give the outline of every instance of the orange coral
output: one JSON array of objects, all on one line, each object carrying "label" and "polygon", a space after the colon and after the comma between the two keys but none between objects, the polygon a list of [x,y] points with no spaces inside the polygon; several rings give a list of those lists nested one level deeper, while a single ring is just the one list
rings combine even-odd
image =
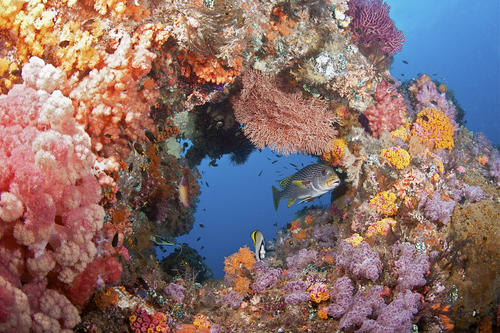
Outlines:
[{"label": "orange coral", "polygon": [[181,324],[176,326],[175,331],[178,333],[209,333],[210,329],[208,328],[197,328],[192,324]]},{"label": "orange coral", "polygon": [[256,262],[253,252],[246,246],[239,249],[239,251],[229,257],[225,258],[224,264],[225,263],[224,271],[231,277],[237,276],[241,273],[242,267],[249,271],[252,270]]},{"label": "orange coral", "polygon": [[123,31],[118,31],[111,34],[111,47],[116,49],[114,53],[107,55],[104,60],[105,66],[99,69],[95,69],[86,77],[77,83],[70,94],[76,110],[75,118],[86,127],[86,130],[92,138],[92,148],[104,157],[108,157],[118,154],[123,157],[127,155],[129,150],[128,140],[145,140],[144,129],[154,130],[153,120],[149,118],[149,106],[154,103],[159,93],[156,89],[149,90],[144,87],[140,88],[140,80],[150,71],[152,62],[156,55],[148,50],[151,46],[154,36],[153,31],[144,31],[139,28],[140,34],[129,35]]},{"label": "orange coral", "polygon": [[241,73],[242,60],[240,57],[236,57],[233,61],[232,66],[228,66],[225,62],[211,55],[206,56],[206,55],[199,56],[191,52],[185,51],[179,55],[182,65],[181,71],[182,75],[188,78],[195,78],[200,83],[209,83],[222,84],[230,82]]},{"label": "orange coral", "polygon": [[419,112],[411,130],[411,134],[417,136],[424,142],[428,142],[433,143],[436,150],[439,150],[443,148],[448,149],[452,149],[454,146],[454,136],[455,128],[449,118],[441,111],[431,108],[427,108]]},{"label": "orange coral", "polygon": [[246,294],[250,292],[250,279],[245,275],[254,268],[256,261],[254,254],[247,246],[240,248],[238,252],[226,258],[224,262],[225,264],[224,270],[226,274],[226,278],[230,280],[234,280],[235,286],[236,291],[242,294]]},{"label": "orange coral", "polygon": [[110,287],[105,289],[98,292],[94,298],[94,301],[98,308],[102,310],[114,306],[118,303],[119,296],[118,294],[114,289],[114,287]]},{"label": "orange coral", "polygon": [[322,319],[328,319],[327,307],[324,306],[319,309],[317,313],[319,318]]}]

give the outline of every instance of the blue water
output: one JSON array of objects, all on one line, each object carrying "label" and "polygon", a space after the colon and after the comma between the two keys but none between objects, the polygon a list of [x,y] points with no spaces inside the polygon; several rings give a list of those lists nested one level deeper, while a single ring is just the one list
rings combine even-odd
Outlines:
[{"label": "blue water", "polygon": [[[406,40],[403,50],[395,56],[391,71],[394,77],[403,80],[418,77],[418,73],[426,73],[444,83],[455,93],[455,97],[466,113],[467,127],[472,131],[485,133],[493,143],[500,144],[500,99],[500,1],[492,0],[473,2],[453,0],[400,0],[387,2],[391,5],[391,16],[395,21],[398,28],[404,31]],[[293,219],[293,214],[305,204],[289,208],[282,202],[277,213],[273,208],[271,186],[294,171],[289,162],[299,165],[313,163],[317,160],[310,156],[295,155],[278,159],[274,153],[267,149],[261,152],[255,151],[244,165],[234,166],[227,156],[217,162],[219,167],[208,167],[209,160],[205,159],[199,169],[202,174],[200,200],[195,217],[195,226],[190,234],[178,238],[177,243],[185,242],[199,251],[213,271],[216,278],[223,277],[224,258],[246,245],[253,249],[250,234],[255,229],[261,230],[267,238],[273,238],[277,229],[283,227]],[[311,203],[328,206],[330,196],[326,195]],[[201,229],[200,222],[206,227]],[[277,227],[272,225],[277,222]]]}]

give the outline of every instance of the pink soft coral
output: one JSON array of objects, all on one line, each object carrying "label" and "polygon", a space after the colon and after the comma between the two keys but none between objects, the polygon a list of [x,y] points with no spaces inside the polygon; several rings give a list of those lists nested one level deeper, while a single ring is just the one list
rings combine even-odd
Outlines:
[{"label": "pink soft coral", "polygon": [[404,99],[394,86],[388,83],[385,79],[378,84],[375,96],[377,102],[376,105],[369,107],[364,114],[369,121],[369,126],[374,137],[379,138],[383,132],[388,132],[396,129],[405,123],[406,115],[406,106],[404,102]]},{"label": "pink soft coral", "polygon": [[[62,329],[71,328],[79,322],[78,311],[60,291],[53,289],[55,285],[70,284],[77,274],[81,273],[96,255],[97,249],[92,239],[103,226],[104,210],[99,204],[101,189],[91,171],[96,158],[91,151],[90,138],[74,120],[72,102],[58,90],[54,90],[57,84],[47,85],[48,81],[35,74],[36,68],[43,69],[48,73],[57,74],[57,69],[44,65],[40,59],[32,58],[23,71],[26,85],[16,85],[5,95],[0,96],[0,164],[2,168],[0,179],[0,292],[7,297],[15,296],[16,302],[12,311],[1,313],[0,332],[27,331],[31,326],[56,332]],[[24,296],[30,301],[27,308]],[[27,313],[31,320],[25,319]],[[58,75],[48,75],[53,78]]]}]

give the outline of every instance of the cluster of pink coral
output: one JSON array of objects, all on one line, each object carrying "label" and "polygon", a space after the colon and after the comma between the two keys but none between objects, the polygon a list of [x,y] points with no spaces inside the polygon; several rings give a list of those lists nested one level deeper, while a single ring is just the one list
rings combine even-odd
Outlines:
[{"label": "cluster of pink coral", "polygon": [[379,138],[383,132],[388,132],[396,129],[405,123],[406,115],[406,106],[403,98],[395,86],[390,84],[386,80],[382,80],[377,86],[375,97],[377,104],[368,108],[364,114],[369,121],[369,126],[373,136]]},{"label": "cluster of pink coral", "polygon": [[5,95],[0,96],[0,205],[0,316],[0,332],[26,332],[32,329],[36,331],[53,332],[71,328],[80,321],[78,311],[64,295],[64,290],[93,260],[97,253],[93,238],[103,225],[104,209],[98,205],[101,193],[100,185],[90,171],[96,159],[91,150],[90,138],[74,119],[72,101],[54,88],[65,85],[60,71],[49,65],[45,66],[41,59],[32,58],[23,71],[24,85],[16,85]]}]

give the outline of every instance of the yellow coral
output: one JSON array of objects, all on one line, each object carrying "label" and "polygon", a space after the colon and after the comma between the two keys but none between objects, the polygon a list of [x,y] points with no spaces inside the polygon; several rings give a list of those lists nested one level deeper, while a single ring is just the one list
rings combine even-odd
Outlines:
[{"label": "yellow coral", "polygon": [[21,81],[20,72],[17,63],[11,61],[7,58],[0,58],[0,93],[6,93],[13,85],[13,84],[17,83]]},{"label": "yellow coral", "polygon": [[206,316],[202,314],[196,314],[194,318],[193,325],[198,329],[206,328],[210,328],[211,326],[211,324]]},{"label": "yellow coral", "polygon": [[319,318],[322,319],[328,319],[327,307],[325,306],[319,309],[317,313]]},{"label": "yellow coral", "polygon": [[443,148],[448,149],[452,149],[454,146],[454,136],[455,128],[448,117],[441,111],[431,108],[427,108],[419,112],[411,130],[411,134],[419,137],[422,141],[433,143],[436,150],[439,150]]},{"label": "yellow coral", "polygon": [[[62,32],[59,33],[59,42],[60,48],[55,52],[60,62],[59,66],[64,70],[68,72],[74,69],[83,70],[92,69],[96,66],[100,59],[98,52],[93,46],[97,42],[97,38],[103,34],[103,29],[93,29],[93,35],[88,31],[84,31],[80,30],[80,23],[75,21],[70,21],[64,25]],[[100,26],[98,22],[96,27]]]},{"label": "yellow coral", "polygon": [[488,162],[489,161],[488,156],[484,155],[482,155],[477,157],[477,161],[482,165],[485,166]]},{"label": "yellow coral", "polygon": [[53,31],[54,24],[57,12],[54,8],[45,8],[45,3],[41,0],[29,0],[24,10],[19,12],[16,16],[12,26],[13,30],[18,34],[17,47],[17,54],[22,62],[27,61],[30,56],[35,56],[42,57],[47,46],[54,46],[57,42],[57,38]]},{"label": "yellow coral", "polygon": [[395,138],[399,138],[404,142],[406,142],[409,138],[409,134],[410,134],[408,121],[406,121],[406,124],[392,131],[391,134],[393,136],[393,140]]},{"label": "yellow coral", "polygon": [[355,233],[350,237],[344,240],[347,242],[351,243],[354,247],[359,245],[364,239],[364,238],[357,233]]},{"label": "yellow coral", "polygon": [[315,302],[316,303],[320,303],[329,299],[330,296],[329,293],[328,287],[323,283],[314,283],[307,290],[310,296],[311,301]]},{"label": "yellow coral", "polygon": [[410,157],[409,153],[405,150],[398,146],[397,147],[393,147],[385,149],[382,150],[380,156],[385,158],[392,166],[400,170],[405,168],[406,167],[410,164]]},{"label": "yellow coral", "polygon": [[25,1],[23,0],[0,0],[0,25],[1,29],[11,29],[14,21],[17,14],[21,9]]},{"label": "yellow coral", "polygon": [[347,147],[347,143],[343,138],[340,138],[332,140],[331,144],[332,148],[330,151],[323,153],[322,158],[324,161],[329,163],[334,166],[337,166],[342,165],[343,159],[345,155],[345,151]]},{"label": "yellow coral", "polygon": [[393,193],[388,191],[379,192],[375,197],[370,200],[369,205],[372,208],[378,213],[386,215],[391,216],[395,215],[397,211],[396,200],[397,196]]},{"label": "yellow coral", "polygon": [[391,218],[385,218],[383,219],[378,221],[371,224],[368,228],[365,234],[367,237],[371,237],[377,234],[380,235],[387,235],[387,234],[391,228],[394,231],[395,224],[396,226],[397,221]]}]

